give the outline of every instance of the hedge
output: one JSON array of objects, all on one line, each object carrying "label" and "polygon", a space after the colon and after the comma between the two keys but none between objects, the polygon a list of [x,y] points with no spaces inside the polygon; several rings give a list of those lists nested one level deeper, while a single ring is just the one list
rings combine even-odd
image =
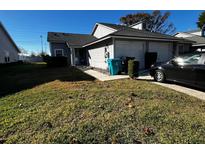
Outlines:
[{"label": "hedge", "polygon": [[44,62],[46,62],[48,67],[59,67],[68,66],[68,62],[67,57],[56,57],[44,56],[43,58]]},{"label": "hedge", "polygon": [[132,78],[140,76],[139,75],[139,61],[133,60],[129,60],[128,63],[128,75]]}]

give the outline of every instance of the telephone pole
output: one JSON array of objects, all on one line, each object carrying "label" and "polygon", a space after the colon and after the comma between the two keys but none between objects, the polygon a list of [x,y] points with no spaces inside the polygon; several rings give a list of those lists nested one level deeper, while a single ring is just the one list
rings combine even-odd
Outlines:
[{"label": "telephone pole", "polygon": [[42,53],[43,55],[43,37],[44,36],[40,35],[41,41]]}]

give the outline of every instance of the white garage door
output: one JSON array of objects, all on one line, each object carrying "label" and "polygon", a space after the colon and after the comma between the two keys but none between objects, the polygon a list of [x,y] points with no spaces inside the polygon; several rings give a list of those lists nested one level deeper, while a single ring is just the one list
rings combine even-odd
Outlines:
[{"label": "white garage door", "polygon": [[155,42],[149,42],[149,52],[156,52],[158,53],[157,62],[165,62],[171,59],[173,55],[172,51],[173,47],[173,44],[171,43]]},{"label": "white garage door", "polygon": [[109,46],[104,47],[106,46],[104,46],[92,49],[89,49],[88,51],[88,55],[89,65],[96,68],[104,69],[108,69],[107,59],[105,57],[105,47],[106,49],[109,53],[110,58],[113,58],[113,45],[109,45]]},{"label": "white garage door", "polygon": [[140,69],[144,68],[144,64],[145,48],[145,42],[141,41],[125,41],[117,40],[115,43],[116,47],[115,45],[115,50],[114,54],[115,58],[128,57],[135,57],[140,63]]}]

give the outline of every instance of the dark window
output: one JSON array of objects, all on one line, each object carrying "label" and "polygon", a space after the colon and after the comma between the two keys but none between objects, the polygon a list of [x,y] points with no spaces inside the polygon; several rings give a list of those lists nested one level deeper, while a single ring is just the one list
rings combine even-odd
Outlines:
[{"label": "dark window", "polygon": [[10,57],[5,57],[5,63],[8,63],[10,61]]},{"label": "dark window", "polygon": [[175,59],[176,62],[181,65],[188,64],[199,64],[200,60],[202,56],[202,54],[189,54],[182,56]]},{"label": "dark window", "polygon": [[57,49],[55,50],[56,56],[56,57],[60,57],[63,56],[63,49]]}]

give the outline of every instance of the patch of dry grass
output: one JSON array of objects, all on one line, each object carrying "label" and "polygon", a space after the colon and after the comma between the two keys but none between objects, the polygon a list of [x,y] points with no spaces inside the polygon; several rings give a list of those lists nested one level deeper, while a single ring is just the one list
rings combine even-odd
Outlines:
[{"label": "patch of dry grass", "polygon": [[105,82],[93,81],[73,81],[75,82],[56,80],[42,84],[30,89],[22,91],[12,95],[0,98],[0,138],[5,139],[5,143],[205,143],[205,102],[160,86],[154,85],[144,81],[136,81],[127,79],[123,80]]}]

